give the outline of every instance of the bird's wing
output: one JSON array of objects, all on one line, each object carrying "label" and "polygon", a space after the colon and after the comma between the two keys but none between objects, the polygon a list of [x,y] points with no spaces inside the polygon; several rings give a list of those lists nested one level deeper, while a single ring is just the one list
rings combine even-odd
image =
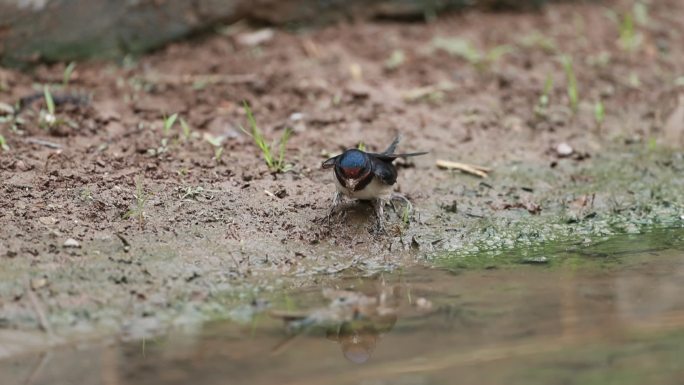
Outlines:
[{"label": "bird's wing", "polygon": [[371,153],[372,157],[382,160],[387,161],[393,161],[398,158],[405,158],[423,155],[428,154],[428,152],[416,152],[414,153],[397,154],[387,153],[381,153],[379,154]]},{"label": "bird's wing", "polygon": [[384,152],[380,153],[383,154],[390,154],[394,153],[399,142],[401,138],[400,134],[399,136],[398,134],[394,139],[393,141]]},{"label": "bird's wing", "polygon": [[328,159],[322,163],[322,167],[323,169],[327,169],[333,167],[339,157],[339,155]]},{"label": "bird's wing", "polygon": [[397,173],[396,169],[394,165],[392,165],[391,160],[387,161],[380,158],[375,157],[371,157],[372,166],[373,174],[385,184],[387,185],[391,185],[395,184],[397,177]]}]

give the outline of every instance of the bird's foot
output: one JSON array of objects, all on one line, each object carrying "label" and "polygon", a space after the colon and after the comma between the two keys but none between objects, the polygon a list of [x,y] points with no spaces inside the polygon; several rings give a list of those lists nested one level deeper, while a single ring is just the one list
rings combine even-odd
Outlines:
[{"label": "bird's foot", "polygon": [[376,223],[378,233],[382,233],[382,234],[386,233],[384,213],[384,207],[387,203],[387,201],[382,199],[376,199],[374,202],[374,206],[376,217],[377,222]]},{"label": "bird's foot", "polygon": [[342,197],[340,192],[335,192],[333,199],[332,204],[329,211],[327,215],[327,220],[329,225],[330,224],[332,220],[332,218],[339,207],[341,203]]},{"label": "bird's foot", "polygon": [[[397,193],[393,193],[390,198],[390,202],[392,202],[392,207],[395,213],[406,222],[407,222],[410,215],[413,211],[413,206],[411,202],[404,195]],[[395,201],[402,201],[405,205],[403,210],[400,214],[397,210],[393,202]]]}]

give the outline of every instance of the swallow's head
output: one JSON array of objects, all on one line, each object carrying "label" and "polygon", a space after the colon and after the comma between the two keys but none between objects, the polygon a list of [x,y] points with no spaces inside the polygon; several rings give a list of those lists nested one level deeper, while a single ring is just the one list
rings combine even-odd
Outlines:
[{"label": "swallow's head", "polygon": [[371,172],[371,161],[368,154],[358,149],[349,149],[342,154],[323,163],[323,167],[326,168],[334,166],[335,175],[341,184],[352,191],[356,191],[359,184],[370,176]]}]

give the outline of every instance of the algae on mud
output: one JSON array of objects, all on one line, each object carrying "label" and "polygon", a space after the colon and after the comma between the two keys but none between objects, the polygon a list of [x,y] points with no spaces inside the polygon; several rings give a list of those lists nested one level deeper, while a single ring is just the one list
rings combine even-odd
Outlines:
[{"label": "algae on mud", "polygon": [[[684,227],[684,178],[680,177],[684,171],[684,157],[683,153],[636,148],[627,152],[606,150],[594,159],[585,161],[579,165],[561,162],[552,169],[541,170],[532,166],[512,166],[509,171],[498,171],[496,182],[491,185],[472,187],[470,193],[464,192],[459,199],[459,206],[464,208],[459,216],[464,227],[458,240],[450,242],[453,232],[442,233],[445,239],[439,242],[452,243],[442,249],[450,250],[447,257],[458,261],[458,256],[473,256],[475,266],[485,263],[484,255],[499,256],[499,263],[515,263],[515,261],[506,261],[503,255],[508,250],[519,253],[523,259],[541,256],[565,244],[590,244],[610,236],[648,232],[661,228]],[[483,195],[500,204],[502,194],[505,200],[535,199],[535,204],[543,208],[537,216],[519,209],[510,214],[500,212],[505,209],[490,203],[489,211],[481,209]],[[468,209],[473,206],[480,207],[479,218],[469,218]],[[535,194],[524,191],[521,185]]]},{"label": "algae on mud", "polygon": [[669,249],[684,250],[684,228],[652,228],[641,233],[633,234],[618,234],[607,236],[586,237],[580,240],[574,240],[570,238],[533,245],[518,245],[510,248],[463,254],[451,253],[441,255],[435,259],[436,265],[456,272],[469,269],[492,269],[526,265],[539,265],[557,268],[585,268],[589,269],[618,267],[624,261],[624,257],[632,255],[650,253]]}]

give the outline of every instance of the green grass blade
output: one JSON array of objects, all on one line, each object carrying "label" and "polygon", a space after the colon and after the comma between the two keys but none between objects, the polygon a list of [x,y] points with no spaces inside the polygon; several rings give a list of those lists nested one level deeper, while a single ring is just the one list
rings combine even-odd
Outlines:
[{"label": "green grass blade", "polygon": [[594,111],[596,124],[597,123],[600,127],[603,123],[605,118],[605,109],[604,105],[601,100],[598,100],[595,105]]},{"label": "green grass blade", "polygon": [[562,59],[563,66],[566,74],[567,84],[567,92],[571,107],[574,113],[577,111],[579,104],[579,93],[577,87],[577,82],[574,70],[573,61],[569,56],[563,56]]},{"label": "green grass blade", "polygon": [[70,62],[66,68],[65,68],[63,76],[63,85],[64,87],[68,86],[71,79],[71,77],[76,67],[76,63],[74,62]]},{"label": "green grass blade", "polygon": [[6,140],[4,136],[0,134],[0,149],[1,149],[6,152],[10,150],[9,146],[7,144]]},{"label": "green grass blade", "polygon": [[53,115],[55,114],[55,105],[54,100],[48,86],[44,86],[44,96],[46,104],[47,109],[50,114]]},{"label": "green grass blade", "polygon": [[183,134],[184,139],[188,140],[190,138],[191,134],[191,129],[188,123],[182,118],[180,118],[180,123],[182,131],[182,136]]},{"label": "green grass blade", "polygon": [[244,109],[251,129],[251,133],[248,132],[241,127],[243,131],[248,133],[253,139],[258,148],[261,150],[264,159],[269,169],[274,170],[275,165],[275,161],[273,157],[272,149],[272,145],[268,144],[265,139],[258,127],[256,121],[254,117],[251,109],[248,103],[244,101]]},{"label": "green grass blade", "polygon": [[174,114],[168,117],[164,120],[164,134],[167,135],[169,134],[171,129],[175,123],[178,117],[178,113],[174,113]]}]

